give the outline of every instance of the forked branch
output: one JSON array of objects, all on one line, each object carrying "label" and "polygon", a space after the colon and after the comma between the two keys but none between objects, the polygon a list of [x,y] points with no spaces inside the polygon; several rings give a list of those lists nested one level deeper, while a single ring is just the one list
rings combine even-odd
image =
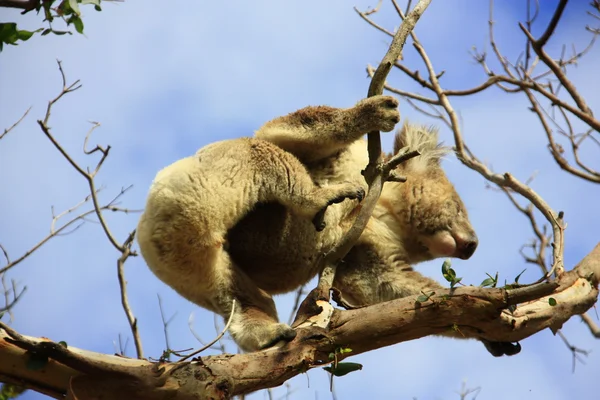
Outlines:
[{"label": "forked branch", "polygon": [[[96,153],[100,153],[100,158],[93,169],[83,167],[69,154],[52,133],[48,124],[53,106],[64,96],[82,87],[78,80],[68,85],[60,60],[58,65],[62,80],[62,89],[58,96],[49,102],[44,119],[37,121],[42,131],[58,151],[81,176],[87,181],[90,192],[89,197],[93,204],[95,214],[108,240],[120,254],[117,263],[117,274],[121,292],[121,301],[131,329],[135,344],[138,357],[143,358],[142,346],[137,324],[137,320],[134,316],[127,299],[126,290],[126,281],[124,275],[124,263],[129,257],[138,255],[132,248],[135,230],[129,233],[125,241],[121,243],[117,240],[109,228],[103,214],[103,209],[97,195],[98,191],[96,187],[95,178],[110,153],[110,145],[105,147],[98,145],[88,151],[87,144],[92,133],[100,125],[95,122],[85,137],[83,151],[87,156]],[[122,189],[121,194],[126,190]]]},{"label": "forked branch", "polygon": [[[359,238],[371,215],[379,198],[384,182],[389,178],[392,167],[383,163],[380,135],[378,131],[368,132],[368,144],[369,162],[364,173],[368,186],[368,191],[355,222],[339,244],[321,260],[321,274],[317,290],[319,298],[329,299],[329,293],[334,279],[336,266],[339,262],[350,250]],[[397,31],[387,52],[376,70],[368,91],[368,97],[382,94],[386,78],[392,67],[397,60],[402,58],[402,52],[407,38],[432,0],[420,0]],[[419,154],[408,149],[402,149],[402,157],[397,158],[392,162],[396,165]],[[312,302],[312,292],[307,299]]]}]

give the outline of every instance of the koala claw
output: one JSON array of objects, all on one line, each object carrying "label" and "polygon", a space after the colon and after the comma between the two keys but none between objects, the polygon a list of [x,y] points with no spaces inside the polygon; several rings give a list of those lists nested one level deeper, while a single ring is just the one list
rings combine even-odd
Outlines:
[{"label": "koala claw", "polygon": [[273,339],[263,346],[262,345],[261,349],[265,349],[273,346],[279,342],[282,341],[288,342],[293,340],[297,336],[297,332],[286,324],[279,324],[276,335]]},{"label": "koala claw", "polygon": [[313,219],[312,222],[317,232],[319,232],[323,231],[326,226],[326,224],[324,220],[325,212],[327,208],[327,206],[326,206],[317,213]]},{"label": "koala claw", "polygon": [[518,354],[521,350],[521,346],[518,342],[514,344],[510,342],[498,342],[483,340],[481,340],[484,345],[488,351],[495,357],[499,357],[505,355],[510,356]]},{"label": "koala claw", "polygon": [[365,192],[363,188],[358,188],[354,191],[349,193],[344,193],[328,201],[328,205],[330,205],[340,203],[347,199],[357,199],[359,202],[362,201],[365,195]]}]

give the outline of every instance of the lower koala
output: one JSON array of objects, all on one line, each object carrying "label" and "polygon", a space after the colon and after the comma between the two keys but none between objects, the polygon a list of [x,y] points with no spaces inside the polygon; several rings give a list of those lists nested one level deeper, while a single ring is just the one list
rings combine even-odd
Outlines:
[{"label": "lower koala", "polygon": [[[222,141],[205,146],[193,156],[175,162],[158,173],[150,189],[145,210],[138,225],[137,235],[142,255],[156,275],[188,300],[228,318],[236,301],[229,332],[242,350],[255,351],[295,337],[295,330],[279,321],[272,295],[291,291],[306,283],[317,274],[317,257],[333,248],[353,223],[367,186],[361,172],[369,160],[363,134],[375,130],[390,132],[399,121],[398,102],[392,96],[375,96],[361,101],[351,108],[307,107],[267,123],[257,131],[255,137]],[[415,263],[440,257],[470,258],[477,246],[477,239],[461,200],[440,166],[440,158],[448,151],[438,145],[436,130],[406,124],[396,138],[394,152],[407,145],[422,155],[399,166],[399,173],[409,178],[406,183],[387,182],[373,214],[359,240],[339,267],[334,284],[351,303],[366,305],[416,294],[424,290],[442,288],[439,284],[411,269]],[[508,354],[510,349],[491,347],[494,355]]]}]

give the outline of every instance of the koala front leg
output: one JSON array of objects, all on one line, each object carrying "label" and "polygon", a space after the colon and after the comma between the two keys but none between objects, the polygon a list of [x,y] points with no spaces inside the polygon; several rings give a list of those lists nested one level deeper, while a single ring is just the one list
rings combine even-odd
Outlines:
[{"label": "koala front leg", "polygon": [[337,183],[321,187],[315,185],[311,176],[304,165],[295,156],[273,144],[262,140],[252,139],[250,150],[252,154],[251,158],[258,166],[252,178],[259,188],[258,202],[275,201],[287,207],[292,213],[311,219],[319,232],[325,228],[324,213],[328,206],[342,202],[346,199],[356,199],[361,201],[365,194],[364,188],[359,184],[348,182]]},{"label": "koala front leg", "polygon": [[[342,298],[354,306],[366,306],[399,298],[411,296],[415,297],[423,293],[427,294],[438,291],[444,287],[434,280],[424,276],[407,265],[399,265],[391,266],[385,265],[374,253],[359,247],[352,250],[348,259],[338,267],[334,281],[333,286],[341,291]],[[493,356],[497,357],[505,355],[510,356],[520,353],[521,347],[518,343],[502,342],[495,342],[479,339]],[[447,331],[440,335],[457,338],[464,338],[460,333],[449,327]]]},{"label": "koala front leg", "polygon": [[361,137],[369,131],[378,130],[387,132],[391,131],[400,120],[400,115],[398,109],[398,100],[393,97],[380,95],[361,100],[354,107],[346,109],[335,108],[326,106],[309,106],[282,117],[277,118],[267,123],[256,132],[256,137],[273,143],[297,156],[304,162],[316,161],[333,155]]}]

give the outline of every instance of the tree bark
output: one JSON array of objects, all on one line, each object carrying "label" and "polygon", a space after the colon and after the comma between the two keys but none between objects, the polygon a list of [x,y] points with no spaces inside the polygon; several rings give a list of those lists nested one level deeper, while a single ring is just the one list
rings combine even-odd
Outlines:
[{"label": "tree bark", "polygon": [[0,381],[18,384],[56,398],[79,399],[178,399],[223,399],[279,385],[296,375],[331,362],[329,355],[341,347],[353,349],[350,354],[338,354],[338,361],[348,356],[433,334],[507,342],[521,340],[547,328],[555,331],[574,315],[584,313],[597,302],[600,277],[600,242],[574,269],[563,274],[556,280],[513,289],[497,288],[462,287],[437,293],[425,302],[418,302],[414,296],[353,310],[335,310],[329,303],[318,301],[320,313],[309,318],[297,328],[298,336],[291,343],[254,353],[200,357],[190,362],[161,363],[96,353],[71,347],[65,347],[48,339],[23,336],[0,322]]}]

